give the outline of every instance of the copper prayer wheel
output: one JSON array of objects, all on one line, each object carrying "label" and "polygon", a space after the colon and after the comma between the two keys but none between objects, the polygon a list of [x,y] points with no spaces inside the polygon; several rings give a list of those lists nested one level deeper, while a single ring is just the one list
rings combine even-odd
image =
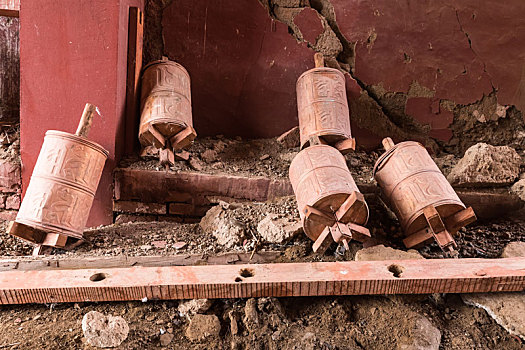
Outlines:
[{"label": "copper prayer wheel", "polygon": [[[160,149],[170,147],[177,151],[189,145],[196,136],[192,121],[190,78],[188,73],[184,67],[175,62],[165,59],[155,61],[146,66],[142,78],[141,103],[141,115],[139,131],[139,141],[145,147],[152,145]],[[181,140],[181,132],[186,132],[185,141]],[[171,145],[166,144],[171,141]],[[190,140],[186,140],[189,136]]]},{"label": "copper prayer wheel", "polygon": [[463,226],[475,220],[475,216],[471,208],[466,208],[454,190],[426,150],[421,144],[412,141],[402,142],[395,145],[390,138],[383,140],[386,151],[377,161],[373,170],[374,176],[381,190],[383,200],[396,215],[407,238],[403,241],[408,248],[421,245],[436,239],[441,248],[450,250],[456,246],[451,234],[455,233]]},{"label": "copper prayer wheel", "polygon": [[[355,237],[369,236],[368,230],[361,226],[367,222],[368,216],[368,208],[346,164],[344,156],[333,147],[325,145],[314,145],[300,151],[292,161],[289,171],[289,175],[296,198],[304,230],[307,236],[320,245],[325,239],[332,226],[337,226],[333,229],[348,231],[348,224],[352,224],[350,228]],[[332,241],[337,241],[336,236]]]},{"label": "copper prayer wheel", "polygon": [[344,141],[351,144],[349,148],[355,148],[355,143],[351,136],[350,117],[346,92],[344,75],[339,70],[325,67],[317,67],[303,73],[298,79],[296,86],[301,148],[308,147],[311,136],[317,136],[325,143],[342,150],[337,144]]},{"label": "copper prayer wheel", "polygon": [[51,130],[46,132],[43,144],[32,174],[30,183],[15,221],[48,232],[55,232],[81,240],[94,197],[108,153],[104,148],[97,144],[84,138],[65,132]]}]

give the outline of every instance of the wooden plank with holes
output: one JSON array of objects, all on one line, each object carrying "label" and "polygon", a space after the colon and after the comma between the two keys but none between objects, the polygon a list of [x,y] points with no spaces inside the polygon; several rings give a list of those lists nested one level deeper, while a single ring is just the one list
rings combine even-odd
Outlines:
[{"label": "wooden plank with holes", "polygon": [[140,74],[142,67],[143,43],[143,13],[138,7],[129,7],[128,41],[127,72],[126,87],[126,121],[125,125],[126,141],[126,153],[131,154],[135,151],[134,147],[136,143],[135,141],[138,135],[139,105],[139,92]]},{"label": "wooden plank with holes", "polygon": [[[6,295],[10,298],[0,298],[0,304],[45,303],[98,301],[119,301],[147,299],[212,298],[242,298],[270,296],[279,297],[287,296],[328,295],[340,294],[345,295],[455,293],[524,291],[525,287],[525,258],[506,258],[502,259],[445,259],[295,263],[206,266],[187,266],[106,268],[94,269],[8,271],[0,272],[0,295]],[[184,290],[184,294],[168,295],[160,290]],[[337,286],[342,284],[357,286],[338,292]]]}]

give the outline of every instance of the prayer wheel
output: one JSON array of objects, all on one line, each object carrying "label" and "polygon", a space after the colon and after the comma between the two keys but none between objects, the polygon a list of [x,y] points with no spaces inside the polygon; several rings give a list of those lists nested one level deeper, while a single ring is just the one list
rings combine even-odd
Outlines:
[{"label": "prayer wheel", "polygon": [[364,199],[351,175],[343,155],[333,147],[325,145],[315,145],[301,150],[292,161],[289,171],[289,175],[293,189],[295,193],[304,231],[309,238],[315,241],[314,250],[318,250],[322,244],[327,248],[324,242],[331,232],[332,240],[328,240],[328,244],[334,241],[339,243],[342,239],[348,240],[353,238],[360,240],[369,235],[368,230],[361,226],[367,223],[368,215],[368,208]]},{"label": "prayer wheel", "polygon": [[155,61],[146,66],[142,77],[141,104],[141,115],[139,131],[139,140],[144,147],[151,146],[160,149],[170,148],[176,151],[186,147],[191,144],[196,135],[192,121],[190,81],[189,75],[185,68],[175,62],[165,59]]},{"label": "prayer wheel", "polygon": [[30,182],[15,221],[10,224],[9,233],[36,244],[63,247],[66,243],[67,237],[82,239],[84,230],[108,153],[103,147],[87,139],[93,112],[97,109],[93,105],[87,104],[76,134],[52,130],[46,132],[43,144],[33,171]]},{"label": "prayer wheel", "polygon": [[386,151],[377,161],[373,171],[375,179],[380,187],[383,200],[396,215],[406,236],[404,243],[409,248],[422,245],[435,239],[443,250],[452,250],[456,245],[451,235],[467,224],[472,222],[476,219],[472,208],[466,208],[450,184],[422,145],[412,141],[402,142],[395,145],[389,137],[383,141]]},{"label": "prayer wheel", "polygon": [[350,117],[345,85],[345,78],[343,73],[336,69],[324,67],[322,61],[319,62],[316,56],[316,67],[303,73],[298,79],[296,87],[301,148],[307,147],[310,143],[310,138],[313,136],[319,137],[323,143],[336,147],[340,151],[345,152],[355,148],[355,142],[351,135]]}]

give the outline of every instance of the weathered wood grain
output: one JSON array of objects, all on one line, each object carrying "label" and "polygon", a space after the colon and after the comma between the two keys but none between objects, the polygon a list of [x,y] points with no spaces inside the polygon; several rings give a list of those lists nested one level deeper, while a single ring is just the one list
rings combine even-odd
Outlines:
[{"label": "weathered wood grain", "polygon": [[137,267],[92,269],[25,271],[0,271],[0,304],[47,303],[97,301],[117,301],[150,299],[157,300],[203,298],[241,298],[271,296],[281,297],[336,295],[457,293],[523,291],[525,287],[525,258],[507,258],[503,259],[451,259],[302,263],[205,266]]}]

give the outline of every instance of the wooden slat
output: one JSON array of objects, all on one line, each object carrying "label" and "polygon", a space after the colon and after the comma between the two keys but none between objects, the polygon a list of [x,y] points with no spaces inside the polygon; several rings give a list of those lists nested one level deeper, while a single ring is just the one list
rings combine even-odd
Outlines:
[{"label": "wooden slat", "polygon": [[126,90],[126,142],[126,153],[130,154],[134,153],[136,142],[133,142],[138,138],[139,106],[139,90],[140,74],[142,67],[143,41],[143,13],[138,7],[130,7],[129,12],[128,41],[127,73]]},{"label": "wooden slat", "polygon": [[20,0],[0,0],[0,16],[15,17],[19,17],[20,4]]},{"label": "wooden slat", "polygon": [[[525,290],[525,258],[507,258],[503,259],[449,259],[337,262],[204,266],[138,267],[70,270],[16,271],[0,272],[0,304],[76,302],[140,300],[145,297],[151,299],[216,298],[241,298],[269,296],[280,297],[284,296],[331,295],[462,293],[485,292],[521,291]],[[403,272],[397,278],[390,270],[392,265],[398,265]],[[171,294],[161,292],[166,290],[179,291]]]},{"label": "wooden slat", "polygon": [[252,264],[256,264],[269,263],[274,261],[283,253],[278,251],[262,251],[252,255],[251,253],[228,253],[220,255],[207,256],[203,254],[197,255],[184,254],[169,256],[128,256],[102,257],[64,258],[54,256],[40,257],[19,257],[7,259],[0,259],[0,272],[17,270],[20,271],[34,271],[66,269],[86,269],[109,268],[117,268],[137,266],[152,267],[179,266],[202,265]]}]

